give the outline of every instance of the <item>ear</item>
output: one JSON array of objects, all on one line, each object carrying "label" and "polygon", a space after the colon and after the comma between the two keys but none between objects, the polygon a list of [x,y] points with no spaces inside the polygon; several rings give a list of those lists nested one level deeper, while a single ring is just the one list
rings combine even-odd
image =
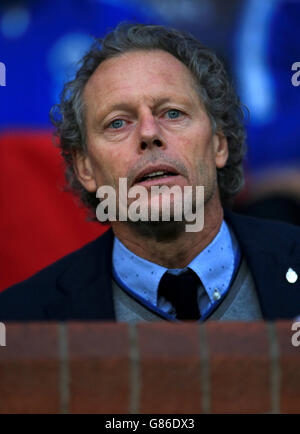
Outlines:
[{"label": "ear", "polygon": [[96,181],[94,175],[94,173],[90,158],[87,154],[82,154],[77,152],[73,154],[73,160],[74,170],[78,180],[88,192],[95,192],[97,189]]},{"label": "ear", "polygon": [[217,168],[221,168],[225,166],[228,158],[228,144],[227,140],[222,131],[216,133],[213,137],[213,142],[215,159],[215,163]]}]

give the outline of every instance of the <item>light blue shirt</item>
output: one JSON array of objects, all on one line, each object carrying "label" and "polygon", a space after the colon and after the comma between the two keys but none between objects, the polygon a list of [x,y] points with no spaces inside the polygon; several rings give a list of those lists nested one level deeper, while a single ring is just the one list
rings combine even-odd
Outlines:
[{"label": "light blue shirt", "polygon": [[158,297],[158,289],[161,278],[167,270],[174,274],[179,274],[183,272],[188,268],[192,269],[199,277],[203,285],[199,284],[198,295],[198,304],[201,315],[201,319],[205,319],[222,300],[229,289],[233,278],[238,267],[240,259],[240,250],[236,239],[231,233],[224,219],[219,231],[215,237],[207,247],[202,251],[183,269],[169,269],[142,258],[136,255],[125,247],[123,243],[116,237],[114,237],[113,254],[113,275],[115,279],[121,287],[138,300],[149,308],[169,318],[175,318],[175,311],[171,303],[162,297]]}]

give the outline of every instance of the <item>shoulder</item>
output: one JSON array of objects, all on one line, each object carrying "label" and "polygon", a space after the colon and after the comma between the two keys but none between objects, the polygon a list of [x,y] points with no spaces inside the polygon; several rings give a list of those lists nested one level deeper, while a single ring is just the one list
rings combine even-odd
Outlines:
[{"label": "shoulder", "polygon": [[[300,290],[300,280],[297,278],[300,274],[300,227],[282,222],[246,216],[233,213],[226,213],[226,219],[238,239],[241,251],[246,261],[253,278],[264,319],[270,320],[281,319],[291,319],[299,316]],[[293,283],[288,280],[287,274],[290,269],[295,273],[296,279]]]},{"label": "shoulder", "polygon": [[289,250],[294,249],[295,251],[299,251],[300,256],[300,227],[287,223],[279,221],[259,218],[243,215],[226,210],[225,213],[225,219],[233,229],[241,243],[258,247],[260,246],[266,250]]},{"label": "shoulder", "polygon": [[[112,231],[109,230],[93,241],[85,245],[81,248],[63,257],[57,261],[41,270],[29,278],[8,288],[0,293],[0,319],[11,319],[16,320],[21,319],[26,319],[26,312],[30,319],[39,319],[43,315],[39,308],[42,304],[50,301],[56,297],[59,279],[70,270],[76,269],[77,275],[92,273],[99,268],[97,263],[105,260],[108,255],[111,247],[113,236]],[[11,318],[9,312],[13,313]],[[74,279],[76,279],[75,272]]]}]

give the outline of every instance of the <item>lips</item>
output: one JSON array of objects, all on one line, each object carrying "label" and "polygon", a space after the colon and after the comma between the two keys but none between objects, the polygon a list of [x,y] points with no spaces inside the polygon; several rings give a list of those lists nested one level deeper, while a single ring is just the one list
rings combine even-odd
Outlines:
[{"label": "lips", "polygon": [[139,183],[142,182],[165,178],[169,178],[170,177],[179,175],[179,172],[172,166],[163,164],[163,165],[148,166],[138,173],[133,182],[133,184]]}]

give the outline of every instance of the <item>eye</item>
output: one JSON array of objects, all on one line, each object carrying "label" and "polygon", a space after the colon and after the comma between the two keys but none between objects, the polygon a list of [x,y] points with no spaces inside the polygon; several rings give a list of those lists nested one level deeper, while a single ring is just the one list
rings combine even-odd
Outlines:
[{"label": "eye", "polygon": [[108,127],[114,129],[119,129],[123,127],[125,123],[125,121],[121,119],[116,119],[110,123]]},{"label": "eye", "polygon": [[179,110],[175,109],[171,109],[166,112],[166,116],[170,119],[175,119],[179,118],[182,114],[183,113]]}]

